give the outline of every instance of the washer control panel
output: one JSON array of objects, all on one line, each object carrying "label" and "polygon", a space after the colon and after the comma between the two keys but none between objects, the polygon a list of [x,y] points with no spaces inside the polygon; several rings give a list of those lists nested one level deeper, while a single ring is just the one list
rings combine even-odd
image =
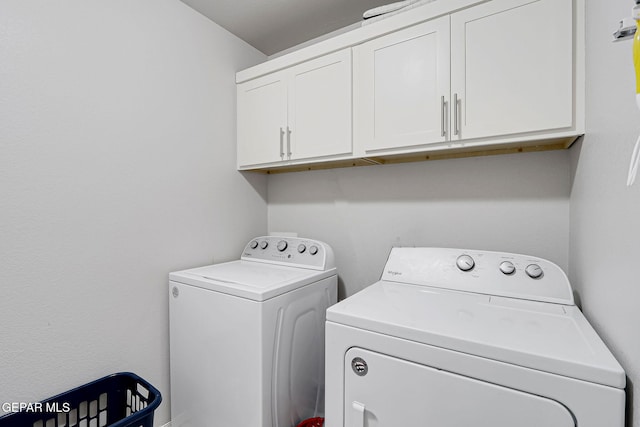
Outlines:
[{"label": "washer control panel", "polygon": [[382,280],[434,287],[492,295],[564,304],[574,305],[573,293],[566,275],[556,264],[541,258],[525,255],[487,251],[440,248],[393,248],[382,276]]},{"label": "washer control panel", "polygon": [[245,247],[241,259],[246,260],[314,269],[319,270],[327,270],[335,267],[333,252],[330,246],[325,243],[315,240],[296,237],[272,236],[263,236],[252,239]]}]

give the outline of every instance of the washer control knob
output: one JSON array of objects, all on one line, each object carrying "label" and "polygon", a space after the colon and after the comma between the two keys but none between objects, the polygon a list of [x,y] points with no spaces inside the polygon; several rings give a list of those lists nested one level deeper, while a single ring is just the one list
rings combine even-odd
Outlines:
[{"label": "washer control knob", "polygon": [[297,248],[297,251],[302,254],[303,253],[306,251],[306,246],[303,244],[299,244]]},{"label": "washer control knob", "polygon": [[277,247],[278,251],[282,252],[286,250],[288,246],[288,244],[286,241],[282,240],[278,242]]},{"label": "washer control knob", "polygon": [[261,242],[260,243],[260,248],[262,249],[266,249],[268,246],[268,241],[263,241]]},{"label": "washer control knob", "polygon": [[508,261],[504,261],[500,264],[499,268],[502,273],[506,275],[510,275],[514,273],[516,269],[512,262]]},{"label": "washer control knob", "polygon": [[258,246],[258,242],[254,240],[250,242],[250,248],[252,249],[256,249]]},{"label": "washer control knob", "polygon": [[316,255],[318,252],[318,247],[314,245],[309,247],[309,253],[312,255]]},{"label": "washer control knob", "polygon": [[543,271],[541,267],[539,265],[535,264],[531,264],[526,267],[525,271],[528,276],[534,279],[538,279],[542,277],[543,275]]},{"label": "washer control knob", "polygon": [[462,255],[457,258],[456,263],[457,267],[462,271],[469,271],[473,269],[475,265],[475,263],[472,257],[468,255]]}]

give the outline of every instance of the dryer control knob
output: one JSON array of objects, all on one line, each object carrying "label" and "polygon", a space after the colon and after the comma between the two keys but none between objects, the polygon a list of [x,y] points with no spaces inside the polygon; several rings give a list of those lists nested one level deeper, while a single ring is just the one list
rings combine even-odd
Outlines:
[{"label": "dryer control knob", "polygon": [[252,249],[256,249],[258,246],[258,242],[254,240],[250,244],[250,248]]},{"label": "dryer control knob", "polygon": [[302,254],[303,253],[306,251],[306,246],[303,244],[299,244],[297,248],[298,252]]},{"label": "dryer control knob", "polygon": [[318,252],[318,247],[314,245],[309,248],[309,253],[312,255],[316,255]]},{"label": "dryer control knob", "polygon": [[261,243],[260,241],[260,245],[261,249],[266,249],[268,246],[268,242],[266,241],[262,241]]},{"label": "dryer control knob", "polygon": [[539,265],[535,264],[531,264],[526,267],[525,271],[528,276],[534,279],[542,278],[543,274],[543,270],[542,269]]},{"label": "dryer control knob", "polygon": [[465,271],[469,271],[473,269],[475,265],[475,263],[472,257],[468,255],[462,255],[457,258],[456,263],[457,266],[460,270]]},{"label": "dryer control knob", "polygon": [[499,268],[502,273],[506,275],[510,275],[514,273],[516,269],[512,262],[508,261],[504,261],[500,264]]},{"label": "dryer control knob", "polygon": [[287,249],[288,245],[288,244],[286,241],[282,240],[280,241],[279,241],[277,245],[277,249],[281,252],[285,251]]}]

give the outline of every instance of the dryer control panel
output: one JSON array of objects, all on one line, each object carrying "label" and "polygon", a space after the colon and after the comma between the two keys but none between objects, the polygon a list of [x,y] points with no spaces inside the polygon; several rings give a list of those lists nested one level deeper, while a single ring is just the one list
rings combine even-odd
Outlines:
[{"label": "dryer control panel", "polygon": [[295,237],[273,236],[263,236],[252,239],[244,248],[241,259],[247,261],[253,261],[307,268],[317,270],[328,270],[335,267],[333,251],[329,245],[323,242],[310,239]]},{"label": "dryer control panel", "polygon": [[571,287],[566,275],[559,266],[547,260],[533,256],[489,251],[441,248],[392,248],[381,279],[387,281],[427,286],[499,296],[571,305],[575,305]]}]

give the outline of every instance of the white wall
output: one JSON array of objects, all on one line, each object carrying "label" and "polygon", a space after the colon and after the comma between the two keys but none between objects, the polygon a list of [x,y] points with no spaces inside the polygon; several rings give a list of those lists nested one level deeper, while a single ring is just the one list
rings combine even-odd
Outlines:
[{"label": "white wall", "polygon": [[176,0],[3,0],[0,4],[0,312],[0,402],[27,401],[44,398],[109,373],[130,369],[159,387],[166,400],[156,414],[156,425],[169,420],[168,312],[167,272],[236,257],[249,237],[266,232],[266,180],[260,175],[242,175],[235,171],[235,71],[265,60],[262,54]]},{"label": "white wall", "polygon": [[486,249],[536,255],[554,261],[566,270],[568,265],[569,201],[569,152],[558,151],[436,161],[271,175],[268,184],[269,206],[269,231],[295,231],[301,235],[327,241],[335,250],[340,281],[340,297],[348,296],[378,280],[391,246],[427,246]]},{"label": "white wall", "polygon": [[632,41],[611,43],[611,34],[623,17],[629,16],[633,2],[626,0],[589,0],[587,4],[587,128],[583,143],[570,150],[575,176],[571,193],[570,276],[582,304],[582,309],[624,368],[628,376],[628,426],[640,427],[640,331],[640,282],[638,272],[638,261],[640,257],[640,182],[631,187],[626,187],[627,170],[633,146],[640,132],[640,112],[635,104],[635,84],[631,53]]}]

